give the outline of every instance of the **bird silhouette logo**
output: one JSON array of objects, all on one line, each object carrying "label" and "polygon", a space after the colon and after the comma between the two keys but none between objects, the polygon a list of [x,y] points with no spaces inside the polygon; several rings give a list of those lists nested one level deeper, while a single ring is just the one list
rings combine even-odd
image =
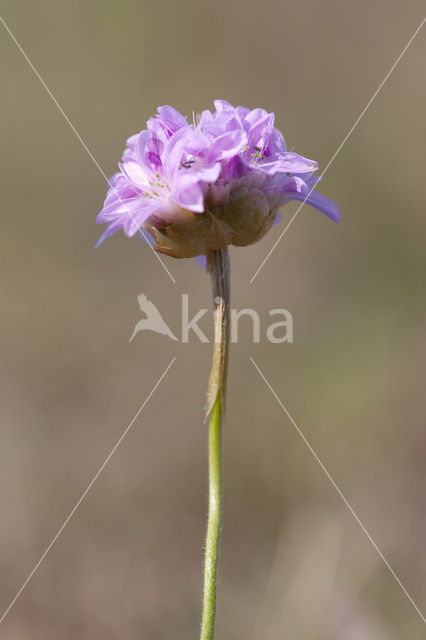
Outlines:
[{"label": "bird silhouette logo", "polygon": [[156,332],[167,336],[173,340],[177,341],[178,339],[171,330],[167,324],[163,319],[156,306],[142,293],[138,295],[138,302],[141,310],[146,316],[146,318],[141,319],[135,326],[134,330],[129,342],[131,342],[137,333],[141,331],[148,330]]}]

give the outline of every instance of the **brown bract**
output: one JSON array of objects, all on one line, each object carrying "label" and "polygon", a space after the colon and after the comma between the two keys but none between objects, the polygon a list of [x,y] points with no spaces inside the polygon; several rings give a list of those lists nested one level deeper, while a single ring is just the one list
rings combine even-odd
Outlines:
[{"label": "brown bract", "polygon": [[144,225],[156,242],[155,251],[177,258],[189,258],[208,253],[209,251],[223,249],[229,245],[246,246],[255,243],[264,236],[271,227],[276,217],[278,209],[276,207],[271,209],[270,204],[264,194],[258,189],[252,189],[243,193],[231,193],[225,204],[221,205],[214,204],[206,197],[205,213],[196,213],[183,209],[173,222],[161,220],[149,221]]}]

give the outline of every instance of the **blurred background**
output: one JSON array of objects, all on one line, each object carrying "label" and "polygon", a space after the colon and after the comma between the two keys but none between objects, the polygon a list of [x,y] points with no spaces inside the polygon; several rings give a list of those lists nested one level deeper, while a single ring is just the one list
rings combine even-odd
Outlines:
[{"label": "blurred background", "polygon": [[[340,226],[305,206],[252,285],[249,281],[284,227],[276,226],[258,245],[231,250],[234,308],[254,307],[262,317],[262,341],[253,345],[249,321],[241,321],[240,341],[232,347],[224,452],[225,497],[217,629],[217,640],[415,640],[425,637],[423,622],[250,362],[251,354],[421,610],[426,607],[426,468],[426,342],[424,181],[425,31],[424,27],[326,174],[319,191],[338,202],[343,215]],[[140,291],[153,300],[176,334],[180,331],[181,293],[189,293],[191,312],[210,306],[210,283],[195,261],[166,259],[175,286],[144,242],[118,234],[94,251],[101,229],[94,224],[106,192],[106,182],[3,27],[0,31],[2,91],[1,245],[0,610],[4,611],[174,355],[176,362],[2,624],[0,634],[5,640],[198,638],[207,493],[207,430],[202,418],[211,347],[193,336],[187,346],[146,331],[127,342],[141,314],[136,299]],[[273,111],[290,147],[325,166],[422,19],[422,2],[279,1],[85,2],[3,0],[1,14],[107,175],[114,173],[127,137],[140,130],[158,105],[171,104],[187,115],[211,107],[214,97]],[[272,345],[264,338],[270,308],[290,309],[294,320],[294,344]],[[294,202],[283,210],[283,225],[297,210]],[[209,316],[199,324],[209,333]]]}]

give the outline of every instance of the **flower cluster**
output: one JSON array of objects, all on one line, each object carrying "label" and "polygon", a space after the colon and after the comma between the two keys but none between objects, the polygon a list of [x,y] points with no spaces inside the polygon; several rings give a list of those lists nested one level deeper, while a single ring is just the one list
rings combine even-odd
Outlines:
[{"label": "flower cluster", "polygon": [[127,236],[132,236],[139,230],[147,231],[154,241],[155,250],[178,258],[191,257],[203,254],[212,249],[220,249],[230,244],[242,246],[254,243],[265,234],[276,218],[279,207],[291,200],[305,201],[335,221],[339,221],[339,211],[336,204],[312,190],[316,180],[312,174],[318,169],[317,163],[287,150],[283,136],[274,126],[274,114],[259,108],[252,110],[242,107],[235,108],[224,100],[215,100],[215,111],[204,111],[191,123],[171,106],[158,107],[158,114],[147,122],[147,129],[129,138],[119,167],[121,171],[112,177],[104,206],[97,219],[98,224],[107,222],[108,226],[96,245],[121,228]]}]

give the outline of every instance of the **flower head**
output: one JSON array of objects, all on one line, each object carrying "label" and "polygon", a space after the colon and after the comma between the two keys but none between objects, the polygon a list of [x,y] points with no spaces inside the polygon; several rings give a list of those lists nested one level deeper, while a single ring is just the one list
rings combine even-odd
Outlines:
[{"label": "flower head", "polygon": [[146,230],[155,242],[154,248],[158,251],[177,258],[191,257],[204,254],[211,249],[220,249],[230,244],[242,246],[254,243],[266,233],[275,221],[279,207],[291,200],[305,201],[335,221],[339,221],[339,210],[336,204],[312,190],[317,180],[313,175],[318,168],[317,163],[287,150],[283,136],[274,126],[274,114],[261,109],[235,108],[224,100],[215,100],[215,111],[203,111],[192,124],[171,106],[159,106],[157,115],[148,120],[146,129],[128,139],[122,160],[119,164],[120,171],[111,178],[104,206],[97,219],[97,223],[108,223],[107,227],[97,244],[121,228],[127,236],[132,236],[139,230]]}]

